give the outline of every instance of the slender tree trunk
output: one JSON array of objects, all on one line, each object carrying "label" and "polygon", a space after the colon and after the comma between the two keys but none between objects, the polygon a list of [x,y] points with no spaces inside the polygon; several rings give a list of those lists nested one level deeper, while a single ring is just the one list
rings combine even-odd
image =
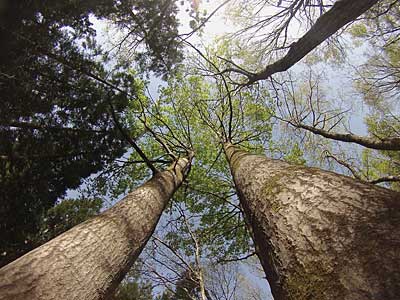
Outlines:
[{"label": "slender tree trunk", "polygon": [[203,272],[202,268],[200,268],[199,271],[199,284],[200,290],[201,300],[208,300],[207,294],[205,286]]},{"label": "slender tree trunk", "polygon": [[200,249],[197,240],[191,232],[191,235],[193,239],[195,242],[195,256],[196,270],[197,280],[199,285],[200,291],[200,300],[208,300],[204,279],[204,272],[200,262]]},{"label": "slender tree trunk", "polygon": [[271,287],[275,300],[288,299],[300,300],[304,299],[389,300],[399,299],[400,289],[400,193],[369,184],[330,172],[290,164],[277,160],[268,159],[264,156],[250,154],[237,148],[229,143],[225,143],[225,153],[230,165],[236,188],[248,222],[251,226],[257,252]]},{"label": "slender tree trunk", "polygon": [[166,171],[156,173],[150,180],[132,192],[116,205],[98,216],[75,227],[0,269],[0,300],[24,300],[28,299],[53,300],[67,299],[74,300],[104,299],[111,295],[142,250],[154,230],[159,219],[170,198],[182,182],[188,171],[190,164],[188,159],[182,158]]}]

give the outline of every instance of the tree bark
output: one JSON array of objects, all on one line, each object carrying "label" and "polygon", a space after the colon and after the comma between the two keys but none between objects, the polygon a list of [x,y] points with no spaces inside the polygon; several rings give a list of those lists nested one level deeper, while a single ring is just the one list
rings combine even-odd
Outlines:
[{"label": "tree bark", "polygon": [[150,180],[129,194],[121,201],[113,207],[98,216],[75,227],[0,269],[0,300],[24,300],[28,299],[53,300],[65,299],[74,300],[105,299],[112,294],[141,251],[152,234],[163,211],[172,195],[185,178],[190,166],[190,159],[181,158],[166,171],[156,173]]},{"label": "tree bark", "polygon": [[247,84],[251,84],[259,80],[267,79],[273,74],[287,70],[299,61],[320,44],[331,36],[341,28],[358,17],[379,1],[377,0],[338,0],[329,11],[322,15],[310,29],[296,42],[290,45],[289,50],[285,56],[274,63],[266,66],[264,70],[249,77]]},{"label": "tree bark", "polygon": [[389,300],[399,299],[400,291],[400,194],[396,192],[369,184],[344,176],[314,168],[294,165],[245,152],[226,142],[225,152],[246,219],[252,228],[252,232],[257,252],[270,285],[275,300],[290,299],[300,300],[304,299]]}]

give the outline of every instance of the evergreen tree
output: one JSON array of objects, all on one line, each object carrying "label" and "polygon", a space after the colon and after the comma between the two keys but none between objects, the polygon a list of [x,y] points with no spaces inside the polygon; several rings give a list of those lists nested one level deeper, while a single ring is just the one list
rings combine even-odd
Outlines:
[{"label": "evergreen tree", "polygon": [[129,39],[141,37],[147,50],[139,55],[142,63],[151,62],[148,69],[163,74],[179,59],[179,48],[174,40],[176,36],[176,4],[172,1],[117,1],[111,0],[91,1],[9,1],[1,2],[0,19],[0,100],[0,204],[0,241],[0,267],[33,247],[32,237],[38,232],[41,216],[69,189],[77,188],[84,178],[100,170],[115,159],[123,155],[127,148],[127,144],[112,119],[110,103],[115,114],[121,115],[121,123],[125,124],[123,112],[127,110],[129,104],[133,110],[141,104],[135,98],[139,91],[129,66],[117,66],[111,70],[95,40],[96,33],[90,21],[91,15],[101,19],[108,19],[121,28],[129,27]]}]

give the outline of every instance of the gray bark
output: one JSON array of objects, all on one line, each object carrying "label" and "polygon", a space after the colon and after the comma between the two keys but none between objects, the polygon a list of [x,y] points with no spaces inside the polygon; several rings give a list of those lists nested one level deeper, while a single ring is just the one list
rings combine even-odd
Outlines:
[{"label": "gray bark", "polygon": [[400,193],[366,183],[344,176],[314,168],[294,165],[245,152],[228,143],[225,146],[225,151],[247,222],[250,224],[257,252],[271,287],[275,300],[290,299],[303,300],[301,299],[392,300],[399,299],[400,291]]},{"label": "gray bark", "polygon": [[188,159],[183,158],[165,171],[156,173],[150,180],[129,194],[116,205],[98,216],[75,227],[0,269],[0,300],[24,300],[28,299],[53,300],[67,299],[72,300],[105,299],[112,294],[115,289],[140,253],[153,232],[160,217],[169,200],[175,191],[179,187],[187,173],[190,163]]}]

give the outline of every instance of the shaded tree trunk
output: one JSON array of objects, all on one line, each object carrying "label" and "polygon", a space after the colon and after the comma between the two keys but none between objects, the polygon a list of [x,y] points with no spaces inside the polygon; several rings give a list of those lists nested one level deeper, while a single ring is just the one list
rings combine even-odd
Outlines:
[{"label": "shaded tree trunk", "polygon": [[111,295],[142,250],[154,230],[159,219],[170,198],[182,182],[188,171],[190,164],[188,159],[182,158],[166,171],[156,173],[150,180],[129,194],[121,201],[113,207],[98,216],[75,227],[0,269],[0,300],[36,299],[47,300],[72,299],[104,299]]},{"label": "shaded tree trunk", "polygon": [[398,299],[400,292],[400,194],[396,192],[352,179],[348,177],[314,168],[294,165],[277,160],[268,159],[264,156],[250,154],[237,148],[229,143],[225,143],[225,153],[230,165],[236,188],[248,223],[250,224],[257,252],[271,287],[275,300],[288,299],[317,299],[376,300],[380,299],[391,300]]}]

